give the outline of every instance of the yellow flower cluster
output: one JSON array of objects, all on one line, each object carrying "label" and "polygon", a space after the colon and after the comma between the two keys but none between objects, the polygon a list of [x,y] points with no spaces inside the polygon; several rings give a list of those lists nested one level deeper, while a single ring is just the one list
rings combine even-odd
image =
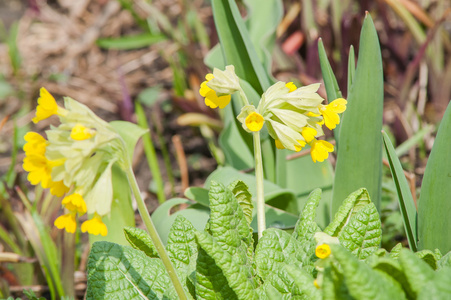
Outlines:
[{"label": "yellow flower cluster", "polygon": [[[80,216],[86,213],[92,214],[93,218],[84,222],[81,226],[81,231],[96,235],[107,236],[107,226],[103,223],[97,208],[90,208],[96,203],[92,200],[93,205],[88,206],[85,197],[89,197],[91,192],[96,186],[96,181],[104,174],[111,175],[111,162],[104,166],[101,160],[107,158],[106,154],[97,155],[96,148],[115,138],[108,137],[108,129],[102,131],[107,132],[107,137],[101,138],[95,141],[93,137],[97,136],[97,130],[107,126],[98,120],[87,107],[78,104],[70,98],[66,98],[66,108],[59,107],[54,98],[45,88],[41,88],[36,111],[36,115],[32,120],[36,123],[48,118],[53,115],[58,115],[62,123],[59,127],[46,131],[48,140],[36,132],[28,132],[24,138],[26,142],[24,146],[25,157],[23,163],[24,170],[29,172],[28,179],[32,185],[40,184],[44,188],[49,188],[52,194],[59,197],[66,195],[61,202],[67,213],[57,218],[54,223],[57,228],[64,229],[68,232],[74,233],[77,227],[76,216]],[[108,208],[102,210],[104,216],[110,210]],[[107,183],[104,188],[110,188]],[[80,120],[89,126],[83,125]]]},{"label": "yellow flower cluster", "polygon": [[318,258],[323,259],[324,259],[330,256],[331,252],[330,246],[327,244],[322,244],[318,246],[317,245],[315,252],[315,254]]},{"label": "yellow flower cluster", "polygon": [[[340,122],[339,113],[343,113],[346,109],[347,100],[341,98],[337,99],[326,105],[320,104],[325,100],[317,94],[319,83],[299,88],[292,82],[285,83],[277,82],[264,93],[257,108],[252,105],[247,104],[243,106],[240,114],[237,118],[243,125],[244,130],[251,132],[260,131],[266,123],[268,132],[274,139],[277,148],[299,151],[308,144],[311,148],[311,157],[314,162],[321,162],[328,158],[330,152],[334,151],[333,145],[327,141],[315,139],[324,134],[321,126],[324,125],[330,129],[334,129]],[[235,75],[233,66],[227,66],[225,72],[215,69],[212,74],[206,74],[206,80],[201,85],[199,93],[205,98],[205,104],[212,108],[225,108],[230,102],[232,93],[240,90],[242,98],[244,93],[239,84],[239,78]]]}]

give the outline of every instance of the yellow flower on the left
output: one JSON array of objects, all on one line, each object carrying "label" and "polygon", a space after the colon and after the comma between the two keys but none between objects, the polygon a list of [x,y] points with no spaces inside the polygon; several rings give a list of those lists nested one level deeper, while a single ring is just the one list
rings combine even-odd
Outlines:
[{"label": "yellow flower on the left", "polygon": [[76,227],[75,211],[70,213],[66,214],[59,217],[55,220],[54,225],[59,229],[64,229],[68,232],[71,233],[75,233]]},{"label": "yellow flower on the left", "polygon": [[56,102],[54,97],[43,87],[40,90],[40,96],[38,99],[38,105],[36,109],[36,116],[31,120],[35,123],[38,123],[40,121],[48,118],[53,115],[57,114],[58,115],[64,115],[67,113],[66,110],[58,106]]},{"label": "yellow flower on the left", "polygon": [[208,107],[213,108],[214,108],[218,107],[222,109],[226,107],[230,102],[231,98],[231,95],[218,96],[214,90],[207,86],[207,83],[214,78],[213,74],[210,73],[206,75],[206,81],[202,82],[199,92],[201,96],[205,97],[205,103]]},{"label": "yellow flower on the left", "polygon": [[337,114],[342,113],[346,110],[346,106],[347,102],[346,100],[342,98],[338,98],[327,105],[320,105],[319,110],[323,116],[325,124],[329,129],[333,129],[337,127],[335,126],[340,123],[340,118]]}]

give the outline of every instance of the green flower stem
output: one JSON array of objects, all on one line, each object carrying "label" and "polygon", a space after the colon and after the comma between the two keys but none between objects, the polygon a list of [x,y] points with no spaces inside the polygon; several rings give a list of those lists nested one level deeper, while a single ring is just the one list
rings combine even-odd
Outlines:
[{"label": "green flower stem", "polygon": [[239,90],[239,91],[242,102],[243,105],[241,106],[245,106],[250,104],[248,100],[246,95],[242,89]]},{"label": "green flower stem", "polygon": [[258,131],[253,133],[253,134],[255,165],[256,186],[257,192],[257,214],[258,234],[258,238],[260,239],[264,230],[266,229],[265,210],[264,192],[263,179],[263,167],[261,149],[260,132]]},{"label": "green flower stem", "polygon": [[178,277],[175,269],[170,260],[163,244],[160,237],[157,232],[143,199],[142,199],[138,185],[132,169],[129,167],[126,173],[132,189],[135,198],[137,203],[139,212],[142,218],[150,236],[155,247],[164,265],[173,284],[179,298],[180,299],[188,299],[183,288],[179,278]]}]

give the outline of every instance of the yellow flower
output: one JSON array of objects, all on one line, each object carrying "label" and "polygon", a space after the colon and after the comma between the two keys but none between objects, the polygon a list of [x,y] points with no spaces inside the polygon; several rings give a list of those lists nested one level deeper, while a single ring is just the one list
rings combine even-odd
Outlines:
[{"label": "yellow flower", "polygon": [[298,144],[299,142],[299,147],[298,145],[294,145],[296,153],[297,152],[298,152],[302,150],[302,149],[306,144],[306,142],[302,140],[297,140]]},{"label": "yellow flower", "polygon": [[313,128],[308,127],[304,127],[301,132],[302,135],[307,143],[309,143],[314,139],[317,134],[317,131]]},{"label": "yellow flower", "polygon": [[86,204],[83,198],[80,194],[76,193],[75,193],[65,197],[62,201],[62,205],[64,205],[68,210],[73,212],[77,212],[81,215],[83,215],[87,210]]},{"label": "yellow flower", "polygon": [[70,233],[74,233],[76,229],[76,226],[75,213],[71,212],[71,213],[66,214],[59,217],[55,220],[54,225],[59,229],[64,229],[68,232]]},{"label": "yellow flower", "polygon": [[245,123],[247,127],[250,131],[256,132],[261,130],[264,124],[264,120],[263,116],[256,112],[252,112],[246,117],[245,122]]},{"label": "yellow flower", "polygon": [[329,129],[333,129],[337,127],[335,126],[340,123],[340,118],[337,114],[342,113],[346,110],[346,106],[347,102],[346,100],[342,98],[338,98],[327,105],[320,105],[319,109],[324,118],[325,124]]},{"label": "yellow flower", "polygon": [[61,181],[53,182],[53,180],[50,184],[50,193],[55,196],[60,197],[62,196],[69,191],[69,187],[65,186],[62,180]]},{"label": "yellow flower", "polygon": [[31,120],[35,123],[37,123],[42,120],[46,119],[51,116],[56,114],[61,115],[65,115],[66,113],[65,109],[58,107],[58,106],[53,96],[43,87],[40,90],[40,96],[38,99],[38,105],[36,109],[36,116]]},{"label": "yellow flower", "polygon": [[285,149],[285,148],[281,142],[280,140],[276,139],[275,141],[275,145],[277,149]]},{"label": "yellow flower", "polygon": [[46,146],[46,141],[44,137],[43,137],[39,134],[35,132],[27,132],[24,137],[24,139],[27,143],[25,144],[23,150],[24,148],[25,153],[32,154],[43,155],[45,154]]},{"label": "yellow flower", "polygon": [[318,289],[320,289],[320,287],[318,283],[318,281],[316,278],[313,283],[314,283],[314,286]]},{"label": "yellow flower", "polygon": [[206,75],[206,81],[202,82],[199,92],[201,96],[205,97],[205,103],[208,107],[215,108],[219,106],[219,108],[223,109],[224,108],[229,104],[231,99],[231,95],[217,96],[216,92],[214,90],[207,86],[207,83],[214,78],[213,74],[210,73]]},{"label": "yellow flower", "polygon": [[292,82],[289,82],[285,85],[288,89],[289,87],[289,92],[292,92],[296,90],[297,89],[296,85]]},{"label": "yellow flower", "polygon": [[101,234],[102,236],[106,236],[108,232],[106,225],[102,222],[101,218],[102,217],[95,213],[93,218],[84,222],[81,227],[81,231],[83,232],[87,232],[90,234],[97,235]]},{"label": "yellow flower", "polygon": [[318,258],[322,259],[326,258],[331,254],[331,250],[329,245],[325,244],[323,244],[316,247],[315,254]]},{"label": "yellow flower", "polygon": [[96,132],[95,130],[88,128],[81,124],[77,124],[72,128],[71,132],[70,137],[75,140],[79,141],[88,139],[94,136]]},{"label": "yellow flower", "polygon": [[333,152],[334,148],[332,144],[326,141],[322,140],[318,140],[314,139],[313,141],[309,143],[311,147],[311,155],[313,162],[317,161],[321,162],[328,158],[329,154],[329,152]]}]

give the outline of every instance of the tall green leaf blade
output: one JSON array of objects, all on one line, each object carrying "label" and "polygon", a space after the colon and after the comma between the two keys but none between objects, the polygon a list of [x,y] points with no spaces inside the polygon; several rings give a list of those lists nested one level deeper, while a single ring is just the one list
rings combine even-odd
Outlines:
[{"label": "tall green leaf blade", "polygon": [[364,262],[358,260],[357,258],[342,247],[338,245],[330,245],[331,249],[332,249],[333,259],[339,262],[345,279],[345,283],[351,296],[355,299],[379,299],[383,300],[388,299],[406,299],[405,295],[399,283],[384,273],[373,269]]},{"label": "tall green leaf blade", "polygon": [[161,34],[156,34],[158,35],[147,33],[142,34],[128,36],[124,36],[117,38],[102,38],[97,40],[96,43],[99,47],[107,49],[127,50],[143,48],[162,41],[167,40],[167,37]]},{"label": "tall green leaf blade", "polygon": [[405,176],[402,167],[389,138],[387,134],[384,131],[382,134],[385,147],[390,166],[391,173],[396,186],[401,214],[403,218],[403,222],[410,248],[414,251],[417,251],[417,213],[411,192]]},{"label": "tall green leaf blade", "polygon": [[221,245],[211,236],[207,233],[198,231],[195,234],[197,242],[202,251],[199,250],[196,277],[196,292],[198,299],[259,299],[255,289],[253,279],[248,277],[248,272],[246,267],[236,262],[230,253],[223,249]]},{"label": "tall green leaf blade", "polygon": [[355,75],[355,55],[354,48],[351,44],[348,59],[348,70],[347,87],[347,91],[349,95],[351,88],[354,81]]},{"label": "tall green leaf blade", "polygon": [[376,30],[369,14],[367,14],[363,24],[360,38],[359,57],[354,81],[349,94],[347,110],[343,113],[342,122],[340,128],[339,145],[335,176],[332,206],[332,215],[336,212],[347,195],[357,189],[363,187],[367,188],[372,199],[378,209],[380,205],[382,168],[382,141],[380,137],[380,132],[382,128],[383,96],[384,96],[381,52]]},{"label": "tall green leaf blade", "polygon": [[133,227],[125,227],[124,230],[125,236],[127,240],[133,248],[144,252],[148,257],[155,258],[159,257],[158,253],[149,235],[145,230]]},{"label": "tall green leaf blade", "polygon": [[428,249],[432,250],[437,248],[443,253],[451,252],[451,239],[446,238],[451,230],[451,219],[449,216],[451,209],[451,201],[448,200],[451,193],[451,177],[450,173],[451,167],[451,157],[448,152],[451,148],[451,104],[449,104],[442,120],[430,155],[427,164],[422,183],[418,211],[418,227],[419,249]]},{"label": "tall green leaf blade", "polygon": [[258,57],[238,8],[234,0],[212,0],[212,6],[214,19],[226,65],[234,65],[236,74],[242,79],[250,83],[253,88],[261,95],[270,85],[270,81]]},{"label": "tall green leaf blade", "polygon": [[166,271],[160,259],[152,258],[147,257],[143,252],[124,246],[108,242],[95,242],[92,247],[88,262],[88,286],[86,299],[162,299],[168,288],[172,286]]},{"label": "tall green leaf blade", "polygon": [[381,242],[382,236],[381,222],[376,208],[373,203],[370,203],[350,218],[338,236],[341,245],[342,245],[353,253],[357,258],[362,260],[365,259],[375,252],[379,247]]}]

